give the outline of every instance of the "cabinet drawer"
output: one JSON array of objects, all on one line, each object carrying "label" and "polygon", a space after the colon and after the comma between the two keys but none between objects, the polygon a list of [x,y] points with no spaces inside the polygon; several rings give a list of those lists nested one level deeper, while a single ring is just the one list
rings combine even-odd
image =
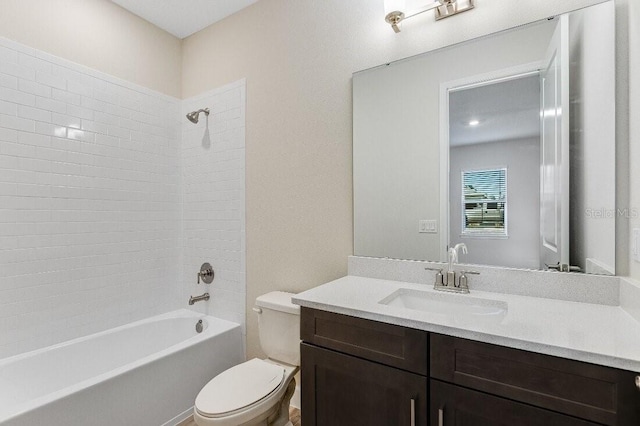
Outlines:
[{"label": "cabinet drawer", "polygon": [[431,406],[430,421],[430,426],[568,426],[596,426],[598,424],[532,406],[437,381],[432,379],[430,393]]},{"label": "cabinet drawer", "polygon": [[431,334],[430,377],[459,385],[597,422],[606,425],[640,425],[640,394],[635,387],[633,373],[596,365],[446,336]]},{"label": "cabinet drawer", "polygon": [[301,323],[300,327],[301,337],[303,341],[349,354],[426,376],[428,372],[427,368],[428,360],[428,333],[423,331],[322,311],[302,307],[301,312]]}]

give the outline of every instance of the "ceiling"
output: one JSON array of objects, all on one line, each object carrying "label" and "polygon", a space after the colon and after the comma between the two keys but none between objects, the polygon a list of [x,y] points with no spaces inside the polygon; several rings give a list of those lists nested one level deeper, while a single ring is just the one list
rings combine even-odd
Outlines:
[{"label": "ceiling", "polygon": [[[450,145],[455,146],[520,139],[539,136],[540,120],[540,85],[538,74],[530,76],[458,91],[450,93]],[[480,122],[474,126],[469,123],[474,120]]]},{"label": "ceiling", "polygon": [[179,38],[182,39],[253,4],[259,0],[110,0],[122,7]]}]

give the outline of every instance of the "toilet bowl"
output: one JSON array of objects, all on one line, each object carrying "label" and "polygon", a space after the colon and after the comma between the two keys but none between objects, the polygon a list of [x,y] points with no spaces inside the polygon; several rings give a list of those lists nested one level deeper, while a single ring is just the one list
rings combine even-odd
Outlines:
[{"label": "toilet bowl", "polygon": [[263,360],[255,358],[226,370],[207,383],[197,396],[194,407],[194,420],[198,426],[291,426],[289,419],[289,403],[295,389],[295,375],[299,369],[299,307],[291,303],[291,293],[281,292],[272,292],[257,298],[255,311],[259,314],[259,333],[261,346],[269,358]]}]

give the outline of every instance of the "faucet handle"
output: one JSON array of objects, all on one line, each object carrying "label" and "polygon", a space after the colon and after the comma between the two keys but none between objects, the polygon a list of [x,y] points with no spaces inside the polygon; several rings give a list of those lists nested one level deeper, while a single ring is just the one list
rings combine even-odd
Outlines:
[{"label": "faucet handle", "polygon": [[437,271],[435,278],[434,288],[442,287],[445,286],[444,281],[443,268],[433,268],[425,267],[425,270]]},{"label": "faucet handle", "polygon": [[468,293],[469,291],[467,274],[476,275],[480,275],[480,273],[476,271],[461,271],[458,279],[457,286],[455,287],[461,288],[463,292]]}]

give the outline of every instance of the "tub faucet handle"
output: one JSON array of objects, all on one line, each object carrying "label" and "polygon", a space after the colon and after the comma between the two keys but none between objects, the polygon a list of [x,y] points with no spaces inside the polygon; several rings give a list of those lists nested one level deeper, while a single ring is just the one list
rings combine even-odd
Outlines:
[{"label": "tub faucet handle", "polygon": [[200,284],[201,279],[205,284],[209,284],[213,281],[214,277],[214,271],[212,267],[209,263],[205,263],[201,266],[200,270],[197,275],[197,284]]}]

